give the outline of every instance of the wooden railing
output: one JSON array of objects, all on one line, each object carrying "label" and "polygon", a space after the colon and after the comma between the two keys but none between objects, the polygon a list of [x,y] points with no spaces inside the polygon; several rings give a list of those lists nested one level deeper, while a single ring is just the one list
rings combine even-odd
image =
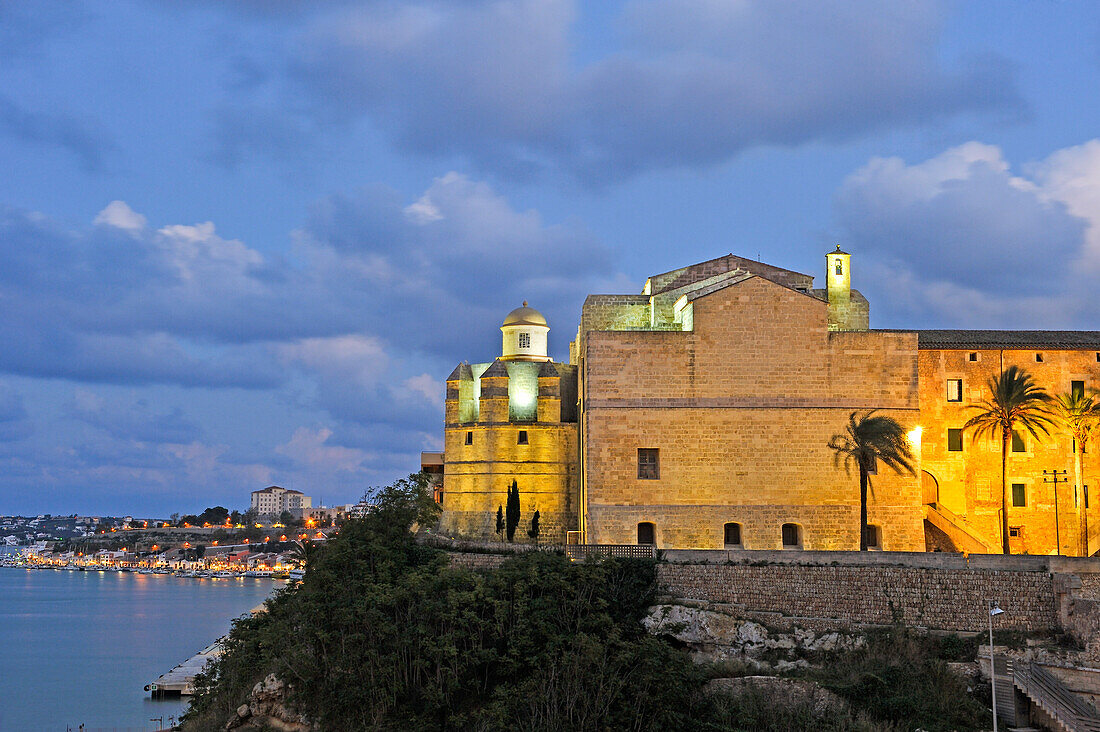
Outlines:
[{"label": "wooden railing", "polygon": [[1015,686],[1019,689],[1063,727],[1074,732],[1100,732],[1100,714],[1093,706],[1076,695],[1051,673],[1037,664],[1028,662],[1012,663],[1011,673]]},{"label": "wooden railing", "polygon": [[654,545],[642,544],[627,545],[609,544],[573,544],[565,546],[566,554],[574,561],[580,560],[592,555],[631,558],[656,558],[657,550]]}]

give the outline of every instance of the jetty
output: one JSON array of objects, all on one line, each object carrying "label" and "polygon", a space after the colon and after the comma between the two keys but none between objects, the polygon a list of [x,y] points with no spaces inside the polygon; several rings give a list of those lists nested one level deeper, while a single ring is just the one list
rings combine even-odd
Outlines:
[{"label": "jetty", "polygon": [[217,659],[223,651],[220,638],[190,658],[179,664],[143,688],[155,699],[169,697],[189,696],[194,693],[193,680],[201,672],[208,662]]}]

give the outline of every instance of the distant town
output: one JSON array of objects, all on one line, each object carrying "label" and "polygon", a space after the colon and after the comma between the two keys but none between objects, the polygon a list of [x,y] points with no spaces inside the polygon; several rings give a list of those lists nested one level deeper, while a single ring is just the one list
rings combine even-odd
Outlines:
[{"label": "distant town", "polygon": [[220,506],[207,507],[199,513],[158,517],[68,515],[0,516],[0,561],[5,566],[59,568],[77,571],[94,570],[132,571],[188,574],[192,576],[261,576],[286,577],[302,566],[312,544],[324,542],[345,518],[358,517],[370,510],[372,491],[368,491],[357,503],[332,506],[313,506],[313,498],[297,490],[271,486],[251,492],[249,507],[243,512]]}]

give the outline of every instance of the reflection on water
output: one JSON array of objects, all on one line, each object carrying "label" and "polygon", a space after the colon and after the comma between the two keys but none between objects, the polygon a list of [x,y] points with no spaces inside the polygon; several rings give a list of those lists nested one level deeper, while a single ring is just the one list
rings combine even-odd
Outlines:
[{"label": "reflection on water", "polygon": [[0,732],[29,732],[48,730],[111,728],[151,730],[159,726],[150,719],[178,717],[187,702],[150,700],[142,687],[228,631],[231,619],[248,612],[270,594],[274,583],[266,579],[199,580],[121,572],[77,572],[0,568]]}]

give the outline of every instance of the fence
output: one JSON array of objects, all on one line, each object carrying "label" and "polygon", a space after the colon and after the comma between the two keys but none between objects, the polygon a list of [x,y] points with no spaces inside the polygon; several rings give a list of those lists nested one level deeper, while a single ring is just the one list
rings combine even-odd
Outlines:
[{"label": "fence", "polygon": [[1100,716],[1094,708],[1067,689],[1059,680],[1037,664],[1026,662],[1013,663],[1011,671],[1014,684],[1037,705],[1058,722],[1077,732],[1100,732]]},{"label": "fence", "polygon": [[630,558],[656,559],[657,549],[654,545],[642,544],[572,544],[565,547],[567,556],[572,560],[577,561],[591,555]]}]

